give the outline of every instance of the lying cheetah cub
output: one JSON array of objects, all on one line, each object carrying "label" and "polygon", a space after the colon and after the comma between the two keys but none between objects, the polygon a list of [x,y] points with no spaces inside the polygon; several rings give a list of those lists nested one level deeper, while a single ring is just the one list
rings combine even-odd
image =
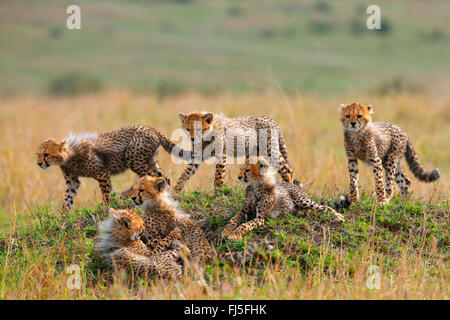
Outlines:
[{"label": "lying cheetah cub", "polygon": [[100,235],[100,241],[96,244],[96,248],[102,257],[106,258],[113,267],[114,271],[124,271],[135,276],[143,278],[154,275],[174,279],[179,278],[182,274],[182,266],[180,262],[189,256],[189,249],[180,243],[177,243],[178,248],[156,254],[152,254],[144,243],[146,241],[144,224],[142,218],[132,210],[118,210],[110,209],[110,217],[100,223],[99,227]]},{"label": "lying cheetah cub", "polygon": [[149,241],[148,245],[153,248],[155,243],[159,243],[163,237],[167,237],[170,233],[179,228],[181,231],[181,237],[180,241],[190,249],[191,255],[191,261],[201,265],[211,262],[216,256],[216,252],[213,246],[208,243],[201,228],[189,218],[189,216],[180,210],[177,203],[171,199],[166,190],[168,184],[166,179],[162,177],[143,176],[133,187],[130,196],[135,204],[144,208],[144,212],[142,216]]},{"label": "lying cheetah cub", "polygon": [[141,177],[147,174],[162,176],[161,170],[157,162],[157,154],[160,145],[170,154],[174,149],[173,154],[179,155],[181,150],[177,151],[178,146],[163,134],[154,128],[143,126],[132,126],[99,134],[95,133],[70,135],[61,142],[51,139],[46,140],[38,147],[37,156],[37,163],[42,169],[46,169],[53,165],[57,165],[61,168],[66,184],[64,209],[70,209],[80,184],[79,177],[92,177],[98,181],[103,195],[104,200],[107,204],[112,191],[111,176],[122,172],[129,168]]},{"label": "lying cheetah cub", "polygon": [[[284,181],[299,184],[300,182],[294,178],[294,173],[289,164],[287,148],[281,131],[277,123],[273,120],[264,116],[248,116],[236,118],[228,118],[222,115],[216,115],[206,112],[193,112],[188,114],[179,114],[182,126],[182,128],[188,132],[193,144],[195,143],[196,130],[196,124],[199,123],[199,132],[202,136],[201,145],[202,157],[199,161],[206,161],[210,157],[216,159],[216,170],[214,183],[214,187],[220,188],[223,184],[227,162],[227,156],[236,157],[254,155],[262,156],[263,151],[267,153],[267,160],[271,161],[271,165],[276,168]],[[194,175],[201,164],[191,160],[175,185],[174,190],[176,193],[180,193],[184,186],[192,175]],[[205,151],[208,149],[212,152],[208,155]],[[239,138],[242,138],[242,143],[237,142]],[[220,154],[216,154],[216,150],[219,150]],[[227,141],[231,144],[227,146]]]},{"label": "lying cheetah cub", "polygon": [[[288,213],[293,214],[300,210],[315,210],[321,212],[332,212],[336,221],[344,221],[344,217],[331,208],[320,204],[309,198],[304,189],[298,185],[285,182],[276,183],[273,170],[263,158],[257,158],[253,163],[242,165],[238,179],[246,186],[246,195],[243,206],[240,212],[232,218],[222,233],[222,238],[227,237],[232,240],[236,240],[241,238],[247,233],[256,228],[263,226],[267,217],[276,217],[281,214]],[[251,218],[251,220],[237,227],[238,224],[242,217]]]},{"label": "lying cheetah cub", "polygon": [[[370,115],[373,113],[373,108],[370,104],[366,106],[355,102],[347,105],[341,104],[339,110],[341,113],[341,121],[344,127],[344,137],[345,149],[348,160],[348,168],[350,176],[350,201],[354,202],[358,201],[359,195],[357,186],[358,182],[358,159],[371,166],[372,166],[375,179],[375,184],[377,197],[379,204],[383,205],[388,203],[393,193],[393,181],[395,175],[395,180],[401,190],[402,199],[405,199],[409,191],[409,187],[411,182],[403,171],[401,165],[401,160],[404,155],[411,170],[418,179],[425,182],[431,182],[439,179],[440,175],[438,168],[428,172],[423,168],[418,159],[410,139],[406,133],[398,126],[394,124],[386,122],[372,122]],[[383,187],[383,167],[385,170],[385,184]]]}]

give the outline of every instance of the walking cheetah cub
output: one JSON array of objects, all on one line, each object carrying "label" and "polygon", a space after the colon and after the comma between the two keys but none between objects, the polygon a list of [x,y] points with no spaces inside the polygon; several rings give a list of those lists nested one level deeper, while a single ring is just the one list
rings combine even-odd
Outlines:
[{"label": "walking cheetah cub", "polygon": [[153,247],[160,242],[162,238],[167,237],[170,233],[179,228],[181,231],[181,237],[180,241],[188,247],[191,253],[190,260],[199,265],[203,265],[213,260],[216,256],[216,252],[213,246],[210,245],[204,235],[202,229],[183,212],[178,207],[178,203],[171,199],[166,190],[167,180],[163,177],[144,176],[134,185],[130,196],[135,204],[144,208],[144,212],[142,216],[149,241],[148,246]]},{"label": "walking cheetah cub", "polygon": [[[289,164],[287,149],[284,139],[279,127],[274,120],[264,116],[248,116],[237,118],[228,118],[222,115],[216,115],[206,112],[193,112],[188,114],[179,114],[183,129],[189,133],[193,147],[193,151],[196,147],[196,139],[201,143],[201,159],[198,159],[199,163],[193,160],[189,163],[177,182],[174,188],[175,193],[179,193],[192,175],[194,175],[202,162],[212,158],[216,158],[216,170],[214,184],[215,188],[220,188],[223,184],[227,160],[227,155],[235,158],[253,155],[257,155],[261,156],[265,153],[272,166],[277,169],[284,181],[299,183],[294,177],[294,173]],[[196,127],[197,123],[199,128],[198,133],[196,133]],[[196,138],[196,135],[201,135],[201,137]],[[229,144],[227,147],[227,140]]]},{"label": "walking cheetah cub", "polygon": [[99,134],[95,133],[70,135],[61,142],[51,139],[46,140],[38,147],[37,156],[37,165],[45,170],[54,164],[60,166],[66,183],[65,198],[63,209],[70,209],[80,185],[79,177],[90,177],[98,180],[104,201],[108,203],[112,191],[111,176],[122,172],[129,168],[141,177],[147,174],[163,176],[157,161],[157,155],[160,144],[168,152],[179,156],[181,149],[177,151],[178,146],[159,131],[150,127],[142,126],[131,126]]},{"label": "walking cheetah cub", "polygon": [[[350,176],[350,202],[358,202],[359,194],[357,186],[358,182],[358,159],[371,166],[373,170],[375,181],[376,193],[379,204],[383,205],[388,203],[393,193],[393,181],[395,175],[395,180],[401,190],[402,199],[406,198],[409,192],[409,188],[411,182],[403,171],[401,165],[401,160],[404,155],[410,169],[419,180],[426,182],[431,182],[439,179],[440,175],[439,170],[426,171],[422,166],[419,161],[410,139],[407,134],[397,125],[387,122],[372,122],[371,115],[373,112],[373,108],[370,104],[366,106],[356,102],[347,105],[341,104],[339,110],[341,113],[341,121],[344,127],[344,137],[345,149],[348,160],[348,168]],[[383,187],[383,167],[385,170],[385,184]]]},{"label": "walking cheetah cub", "polygon": [[134,210],[118,210],[110,209],[110,217],[99,224],[100,239],[96,246],[101,256],[107,259],[115,271],[124,271],[135,276],[143,278],[156,275],[173,279],[179,278],[182,274],[182,266],[181,262],[189,256],[189,249],[185,246],[176,242],[177,248],[156,254],[152,253],[145,244],[147,240],[143,220]]},{"label": "walking cheetah cub", "polygon": [[[285,182],[276,183],[273,170],[263,158],[258,158],[249,163],[242,165],[238,178],[240,182],[246,185],[246,195],[243,206],[240,212],[230,220],[228,224],[222,233],[222,238],[227,237],[232,240],[236,240],[241,238],[253,229],[263,226],[266,218],[270,216],[274,218],[281,214],[288,213],[294,214],[298,211],[309,210],[315,210],[321,212],[332,212],[336,221],[344,221],[344,217],[333,209],[327,206],[322,205],[309,198],[306,192],[301,186]],[[242,217],[251,220],[237,227]]]}]

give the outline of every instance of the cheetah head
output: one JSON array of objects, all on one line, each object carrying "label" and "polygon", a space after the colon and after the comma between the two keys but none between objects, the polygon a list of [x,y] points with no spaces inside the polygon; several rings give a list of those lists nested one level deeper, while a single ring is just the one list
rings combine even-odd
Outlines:
[{"label": "cheetah head", "polygon": [[341,113],[341,121],[345,129],[349,131],[358,131],[364,129],[367,125],[367,124],[371,122],[371,115],[373,112],[373,108],[370,104],[366,106],[354,101],[353,103],[345,105],[346,104],[341,104],[339,110]]},{"label": "cheetah head", "polygon": [[179,116],[182,124],[182,128],[188,132],[192,141],[194,141],[196,124],[199,125],[201,122],[201,131],[202,137],[206,131],[211,131],[213,128],[212,124],[213,122],[214,116],[212,113],[208,113],[192,112],[193,113],[186,114],[180,113]]},{"label": "cheetah head", "polygon": [[145,243],[146,243],[148,239],[145,234],[145,227],[142,218],[132,209],[122,209],[116,210],[111,208],[109,212],[110,216],[107,220],[103,221],[100,225],[101,236],[103,241],[110,242],[114,242],[120,244],[127,245],[130,241],[134,241],[140,239]]},{"label": "cheetah head", "polygon": [[133,187],[130,196],[137,206],[142,205],[147,202],[153,202],[157,201],[166,200],[166,192],[165,190],[168,183],[167,179],[164,177],[155,177],[147,175],[139,179]]},{"label": "cheetah head", "polygon": [[68,145],[66,140],[59,142],[54,139],[48,139],[40,144],[38,148],[36,153],[37,157],[37,163],[40,168],[45,169],[49,168],[52,165],[60,165],[66,159],[68,151]]},{"label": "cheetah head", "polygon": [[270,182],[274,182],[274,174],[272,169],[268,162],[263,158],[258,157],[254,158],[250,158],[246,163],[241,166],[239,176],[238,174],[238,179],[242,184],[247,185],[264,181]]}]

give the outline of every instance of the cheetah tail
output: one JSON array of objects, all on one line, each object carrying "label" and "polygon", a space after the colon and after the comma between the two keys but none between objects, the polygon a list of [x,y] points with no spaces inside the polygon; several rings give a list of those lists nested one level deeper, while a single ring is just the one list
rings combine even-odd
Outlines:
[{"label": "cheetah tail", "polygon": [[283,136],[280,131],[279,133],[279,149],[281,154],[285,161],[287,165],[291,165],[289,163],[287,147],[286,148],[286,144]]},{"label": "cheetah tail", "polygon": [[409,168],[418,179],[425,182],[432,182],[440,178],[440,173],[438,169],[435,169],[431,171],[426,171],[420,163],[411,142],[408,139],[405,155]]},{"label": "cheetah tail", "polygon": [[181,148],[181,147],[171,140],[161,132],[157,132],[158,137],[161,145],[169,154],[172,154],[178,158],[182,159],[187,158],[183,155],[189,154],[187,155],[190,155],[190,151],[185,150]]}]

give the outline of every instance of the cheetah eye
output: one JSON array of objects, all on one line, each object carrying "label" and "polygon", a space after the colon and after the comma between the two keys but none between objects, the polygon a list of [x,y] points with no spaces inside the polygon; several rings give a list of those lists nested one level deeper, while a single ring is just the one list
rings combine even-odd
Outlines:
[{"label": "cheetah eye", "polygon": [[357,118],[361,118],[363,116],[359,114],[358,113]]},{"label": "cheetah eye", "polygon": [[350,117],[350,115],[346,115],[346,118],[349,119]]},{"label": "cheetah eye", "polygon": [[47,157],[50,155],[48,153],[43,153],[45,154],[42,156]]}]

